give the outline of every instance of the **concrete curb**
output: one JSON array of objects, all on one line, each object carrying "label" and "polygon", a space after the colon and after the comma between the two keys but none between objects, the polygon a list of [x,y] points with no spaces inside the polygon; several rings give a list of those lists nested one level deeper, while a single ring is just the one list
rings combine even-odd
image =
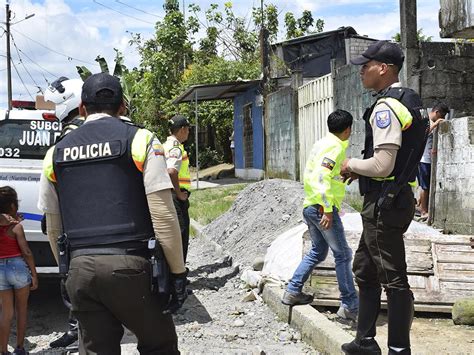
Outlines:
[{"label": "concrete curb", "polygon": [[[352,336],[343,330],[310,305],[298,306],[292,307],[291,312],[291,321],[290,318],[290,307],[282,304],[281,300],[284,290],[278,286],[266,284],[263,289],[262,299],[282,321],[287,322],[290,320],[290,325],[300,332],[304,341],[323,354],[343,354],[341,350],[341,345],[353,340]],[[196,231],[197,236],[201,237],[213,245],[216,251],[223,253],[223,248],[217,243],[207,238],[203,233],[204,227],[191,218],[190,224]]]},{"label": "concrete curb", "polygon": [[331,321],[325,316],[309,305],[297,306],[291,308],[281,303],[281,299],[283,295],[284,290],[277,286],[269,285],[265,285],[263,291],[262,297],[265,302],[277,315],[280,319],[286,322],[290,320],[290,311],[291,317],[290,325],[301,332],[302,338],[305,342],[312,346],[317,350],[324,354],[343,354],[341,350],[341,344],[352,341],[353,337],[348,333],[343,330]]}]

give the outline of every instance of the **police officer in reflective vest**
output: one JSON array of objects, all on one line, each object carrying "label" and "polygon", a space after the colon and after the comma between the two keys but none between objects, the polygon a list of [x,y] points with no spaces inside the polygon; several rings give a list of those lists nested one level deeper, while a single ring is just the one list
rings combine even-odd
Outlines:
[{"label": "police officer in reflective vest", "polygon": [[78,318],[80,325],[80,354],[119,354],[124,325],[137,336],[139,353],[144,354],[178,354],[177,337],[171,315],[166,310],[167,298],[152,293],[148,243],[156,237],[163,250],[171,272],[172,304],[180,306],[186,298],[185,271],[178,223],[171,196],[172,185],[167,171],[163,148],[158,139],[149,131],[124,122],[118,117],[124,110],[122,87],[118,79],[105,73],[91,75],[83,84],[80,112],[86,119],[84,124],[64,137],[45,157],[43,173],[47,178],[46,183],[41,185],[40,196],[43,206],[50,211],[58,210],[57,214],[52,213],[52,222],[62,227],[70,247],[70,266],[66,287],[71,300],[73,313]]},{"label": "police officer in reflective vest", "polygon": [[359,176],[360,191],[364,198],[362,213],[363,230],[360,242],[354,258],[353,269],[359,289],[359,310],[356,339],[342,346],[342,350],[347,354],[381,354],[381,350],[374,338],[376,331],[376,322],[380,307],[381,284],[384,288],[387,296],[388,310],[388,338],[389,354],[411,354],[409,334],[413,316],[413,295],[408,282],[403,235],[407,229],[414,215],[414,196],[410,185],[415,182],[417,165],[423,151],[428,121],[424,118],[420,97],[413,90],[401,87],[398,76],[404,60],[403,52],[397,44],[386,41],[376,41],[361,56],[351,60],[352,64],[361,65],[360,73],[363,86],[377,92],[377,100],[365,113],[366,130],[364,159],[346,159],[341,170],[342,174],[352,174],[353,179]]},{"label": "police officer in reflective vest", "polygon": [[[60,77],[49,85],[44,94],[44,99],[55,104],[55,114],[58,120],[61,122],[62,128],[58,141],[62,139],[66,134],[79,127],[84,123],[84,118],[79,115],[79,105],[81,101],[81,96],[83,81],[80,79],[69,79],[66,77]],[[78,340],[78,323],[76,318],[70,312],[68,321],[69,329],[60,337],[49,344],[51,348],[66,347],[72,344]],[[47,214],[51,211],[46,211],[42,223],[43,233],[47,234],[50,242],[52,251],[56,261],[58,264],[57,239],[61,233],[60,228],[56,228],[51,224]],[[61,279],[61,294],[65,305],[71,310],[70,300],[65,289],[64,279]],[[42,174],[41,179],[43,180],[47,178]],[[43,210],[41,202],[38,207]]]},{"label": "police officer in reflective vest", "polygon": [[184,259],[185,263],[187,258],[189,239],[189,227],[190,223],[189,212],[189,199],[191,184],[191,180],[189,168],[189,159],[188,154],[185,150],[183,144],[188,139],[190,123],[184,116],[176,115],[169,120],[170,129],[171,135],[167,137],[167,141],[164,144],[165,154],[167,165],[167,169],[171,179],[174,189],[172,192],[173,200],[177,213],[181,231]]}]

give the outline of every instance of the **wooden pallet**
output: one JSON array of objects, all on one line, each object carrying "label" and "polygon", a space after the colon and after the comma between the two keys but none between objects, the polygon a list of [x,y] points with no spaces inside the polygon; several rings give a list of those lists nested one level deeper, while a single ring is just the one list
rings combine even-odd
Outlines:
[{"label": "wooden pallet", "polygon": [[[450,313],[452,306],[457,299],[468,297],[474,297],[474,249],[471,248],[469,236],[459,235],[447,235],[437,234],[433,235],[406,233],[405,239],[408,279],[415,297],[415,307],[416,311],[433,312],[443,312]],[[315,294],[315,305],[337,306],[339,302],[339,293],[334,266],[334,260],[330,251],[327,260],[320,264],[313,272],[308,285]],[[349,232],[345,234],[352,249],[356,250],[360,236],[360,232]],[[303,251],[309,250],[310,242],[309,238],[306,234]],[[386,301],[385,294],[382,292],[382,302]]]}]

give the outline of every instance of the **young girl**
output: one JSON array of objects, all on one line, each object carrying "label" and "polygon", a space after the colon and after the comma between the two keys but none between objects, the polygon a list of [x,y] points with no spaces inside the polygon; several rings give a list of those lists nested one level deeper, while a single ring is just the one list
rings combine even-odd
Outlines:
[{"label": "young girl", "polygon": [[[0,300],[2,305],[2,309],[0,315],[0,350],[1,354],[10,354],[8,351],[8,341],[10,332],[10,328],[14,313],[16,310],[17,330],[17,344],[14,354],[27,354],[24,348],[24,342],[27,318],[27,308],[30,289],[35,290],[38,286],[38,281],[33,256],[25,238],[23,227],[20,223],[13,223],[3,214],[0,219]],[[0,213],[9,215],[17,220],[18,202],[16,190],[8,186],[0,187]]]}]

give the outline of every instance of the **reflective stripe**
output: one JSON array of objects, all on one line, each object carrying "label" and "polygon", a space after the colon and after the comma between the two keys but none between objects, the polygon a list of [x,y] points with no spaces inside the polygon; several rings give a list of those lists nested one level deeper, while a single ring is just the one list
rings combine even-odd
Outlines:
[{"label": "reflective stripe", "polygon": [[[395,177],[393,176],[389,177],[383,178],[372,177],[373,180],[382,182],[385,181],[391,181],[395,180]],[[416,187],[417,185],[416,180],[414,181],[408,182],[409,185],[413,187]]]},{"label": "reflective stripe", "polygon": [[140,172],[143,172],[143,167],[147,157],[148,151],[150,147],[150,144],[153,138],[153,133],[152,133],[146,129],[139,129],[136,133],[133,139],[131,147],[132,157],[135,165]]},{"label": "reflective stripe", "polygon": [[56,181],[56,177],[54,172],[53,163],[53,158],[54,146],[47,151],[47,152],[44,158],[43,163],[43,173],[47,178],[49,180],[55,183]]},{"label": "reflective stripe", "polygon": [[182,153],[182,161],[180,169],[178,173],[179,187],[185,189],[190,190],[191,186],[191,178],[189,168],[189,158],[187,153],[184,149],[183,143],[178,146],[181,149]]},{"label": "reflective stripe", "polygon": [[407,130],[412,124],[413,118],[407,107],[402,104],[401,102],[396,99],[389,97],[379,99],[378,103],[383,103],[387,105],[391,109],[398,119],[400,123],[402,130],[403,131]]}]

